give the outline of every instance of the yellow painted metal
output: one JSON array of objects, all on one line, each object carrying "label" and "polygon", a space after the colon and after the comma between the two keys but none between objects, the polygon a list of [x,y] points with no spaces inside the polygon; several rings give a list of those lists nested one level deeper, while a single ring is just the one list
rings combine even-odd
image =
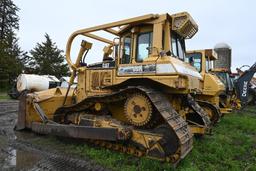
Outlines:
[{"label": "yellow painted metal", "polygon": [[94,107],[96,111],[98,111],[102,110],[102,104],[97,102],[98,103],[95,103]]},{"label": "yellow painted metal", "polygon": [[228,114],[232,112],[232,108],[222,108],[220,109],[222,114]]},{"label": "yellow painted metal", "polygon": [[196,126],[190,126],[190,130],[191,130],[193,134],[202,135],[204,135],[206,132],[205,128],[201,128]]},{"label": "yellow painted metal", "polygon": [[103,38],[99,36],[89,33],[84,33],[83,35],[90,38],[100,41],[101,41],[108,44],[113,45],[114,43],[114,42],[105,38]]},{"label": "yellow painted metal", "polygon": [[112,104],[108,105],[108,108],[112,114],[113,118],[114,118],[121,121],[125,123],[129,123],[126,117],[125,118],[124,109],[125,102],[121,101],[119,101],[114,104]]},{"label": "yellow painted metal", "polygon": [[187,51],[187,54],[201,54],[201,70],[200,72],[203,78],[203,89],[202,94],[198,94],[197,97],[198,99],[208,101],[218,106],[219,106],[220,101],[219,100],[219,95],[223,92],[225,91],[225,86],[217,76],[207,71],[206,67],[207,63],[207,59],[209,60],[213,60],[217,59],[217,56],[214,50],[209,49],[205,49],[203,50],[197,50]]},{"label": "yellow painted metal", "polygon": [[138,126],[142,126],[149,122],[151,118],[152,114],[152,106],[150,102],[147,98],[147,97],[141,94],[132,94],[127,100],[125,104],[125,115],[128,121],[134,125]]},{"label": "yellow painted metal", "polygon": [[[26,101],[26,127],[29,128],[31,127],[31,123],[34,122],[40,122],[42,121],[39,116],[39,115],[36,111],[33,106],[33,103],[38,103],[39,105],[42,109],[49,120],[53,120],[53,114],[57,108],[61,107],[63,103],[64,98],[66,94],[67,89],[65,88],[55,88],[51,89],[38,92],[36,92],[32,94],[28,94]],[[74,91],[74,89],[71,89],[68,94],[66,102],[67,106],[68,105],[72,104],[72,98]]]}]

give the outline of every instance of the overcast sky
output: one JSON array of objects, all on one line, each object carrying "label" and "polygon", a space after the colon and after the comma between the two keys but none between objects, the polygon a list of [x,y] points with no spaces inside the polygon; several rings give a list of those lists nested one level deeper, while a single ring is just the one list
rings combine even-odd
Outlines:
[{"label": "overcast sky", "polygon": [[[225,42],[231,46],[232,50],[232,65],[233,69],[244,64],[251,65],[256,61],[255,47],[256,31],[256,1],[252,0],[175,0],[92,0],[94,1],[85,0],[14,0],[14,2],[20,9],[19,15],[20,17],[20,28],[18,35],[22,49],[28,51],[35,47],[36,43],[44,41],[44,34],[48,33],[55,43],[56,42],[59,48],[65,50],[66,42],[71,33],[79,29],[93,26],[110,22],[151,13],[175,13],[185,11],[189,12],[199,26],[199,31],[192,39],[186,41],[187,50],[196,49],[213,48],[216,43]],[[103,57],[101,52],[99,58],[93,54],[87,58],[89,62],[96,62]],[[80,49],[74,47],[73,54]]]}]

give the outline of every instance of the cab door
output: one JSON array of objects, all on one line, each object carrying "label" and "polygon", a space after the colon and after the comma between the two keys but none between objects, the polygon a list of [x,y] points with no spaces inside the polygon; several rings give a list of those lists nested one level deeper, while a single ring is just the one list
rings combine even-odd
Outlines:
[{"label": "cab door", "polygon": [[144,64],[143,61],[147,58],[148,58],[151,53],[153,38],[153,36],[152,27],[147,27],[143,29],[141,29],[141,32],[126,35],[121,38],[122,43],[121,44],[120,56],[118,69],[117,74],[117,76],[122,76],[139,75],[155,73],[155,64]]}]

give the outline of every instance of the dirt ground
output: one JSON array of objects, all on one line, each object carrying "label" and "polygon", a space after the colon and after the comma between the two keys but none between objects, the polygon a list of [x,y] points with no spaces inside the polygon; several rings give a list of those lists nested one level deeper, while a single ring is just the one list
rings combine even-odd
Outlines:
[{"label": "dirt ground", "polygon": [[18,101],[10,100],[5,101],[0,101],[0,166],[1,170],[50,170],[108,170],[88,159],[86,160],[73,155],[68,155],[54,149],[44,148],[41,146],[37,146],[37,144],[34,144],[29,141],[38,136],[32,133],[23,131],[21,132],[14,131],[14,127],[17,119],[18,105]]}]

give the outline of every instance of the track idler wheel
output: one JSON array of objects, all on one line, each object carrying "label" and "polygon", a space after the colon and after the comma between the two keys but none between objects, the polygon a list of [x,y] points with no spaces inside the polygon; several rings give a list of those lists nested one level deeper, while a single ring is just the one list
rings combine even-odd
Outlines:
[{"label": "track idler wheel", "polygon": [[204,106],[203,109],[207,112],[212,124],[213,125],[214,125],[219,121],[220,117],[218,111],[216,111],[216,110],[209,107]]},{"label": "track idler wheel", "polygon": [[179,141],[177,136],[173,130],[166,124],[165,124],[158,126],[154,131],[155,133],[162,134],[163,136],[163,137],[159,142],[159,143],[164,151],[165,152],[165,156],[169,156],[174,155],[177,151],[179,147]]},{"label": "track idler wheel", "polygon": [[151,120],[152,116],[152,105],[147,96],[138,93],[134,93],[128,97],[125,103],[124,111],[125,113],[126,118],[132,125],[140,127],[146,125]]},{"label": "track idler wheel", "polygon": [[199,101],[199,100],[197,101],[199,105],[203,108],[208,115],[212,124],[213,125],[217,124],[217,123],[220,119],[221,118],[221,114],[220,109],[216,106],[207,102],[203,101]]}]

